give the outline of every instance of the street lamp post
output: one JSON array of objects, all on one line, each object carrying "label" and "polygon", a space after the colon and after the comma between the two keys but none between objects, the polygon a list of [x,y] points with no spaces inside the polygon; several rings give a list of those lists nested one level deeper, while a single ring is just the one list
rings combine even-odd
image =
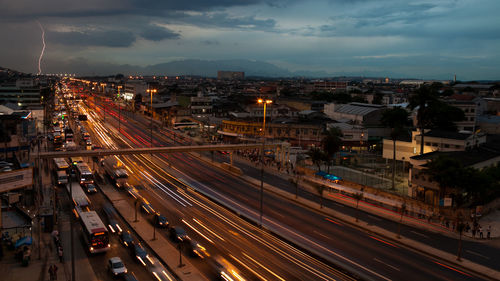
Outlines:
[{"label": "street lamp post", "polygon": [[150,107],[150,115],[151,113],[150,120],[150,146],[153,147],[153,142],[152,138],[153,134],[153,115],[152,104],[153,100],[152,99],[153,93],[157,93],[157,89],[149,89],[149,87],[148,86],[147,92],[150,93],[150,102],[151,100]]},{"label": "street lamp post", "polygon": [[121,129],[121,107],[120,94],[120,90],[122,87],[123,86],[118,86],[118,99],[119,115],[119,130],[118,130],[120,133]]},{"label": "street lamp post", "polygon": [[262,227],[263,206],[263,195],[264,191],[263,188],[264,168],[264,157],[265,137],[265,125],[266,109],[266,105],[272,103],[272,100],[270,100],[258,99],[258,103],[263,105],[263,114],[262,139],[261,160],[261,173],[260,178],[261,176],[260,191],[260,226]]}]

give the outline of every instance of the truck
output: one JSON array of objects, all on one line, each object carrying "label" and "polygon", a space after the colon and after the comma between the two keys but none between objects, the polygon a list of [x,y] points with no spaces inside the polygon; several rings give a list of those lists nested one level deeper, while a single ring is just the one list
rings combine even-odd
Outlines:
[{"label": "truck", "polygon": [[123,188],[125,185],[127,181],[128,177],[128,173],[122,161],[115,156],[109,156],[111,157],[107,157],[101,161],[101,165],[104,169],[105,173],[109,176],[113,184],[118,188]]}]

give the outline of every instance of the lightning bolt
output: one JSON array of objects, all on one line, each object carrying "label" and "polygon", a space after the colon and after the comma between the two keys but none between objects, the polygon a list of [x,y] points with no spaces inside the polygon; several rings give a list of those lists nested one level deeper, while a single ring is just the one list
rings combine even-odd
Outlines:
[{"label": "lightning bolt", "polygon": [[41,61],[44,54],[45,48],[46,47],[45,40],[45,32],[43,27],[39,21],[37,21],[38,24],[42,32],[42,39],[43,47],[41,51],[41,53],[38,60],[38,71],[37,75],[40,75],[42,71],[41,70]]}]

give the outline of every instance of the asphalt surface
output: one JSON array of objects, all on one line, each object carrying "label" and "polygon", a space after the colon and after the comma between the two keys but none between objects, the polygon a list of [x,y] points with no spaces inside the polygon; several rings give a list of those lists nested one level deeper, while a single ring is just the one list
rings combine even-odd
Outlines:
[{"label": "asphalt surface", "polygon": [[[370,278],[386,280],[390,279],[423,280],[431,279],[472,280],[467,274],[449,268],[432,259],[390,243],[380,238],[368,235],[363,232],[307,209],[291,204],[287,201],[265,193],[264,200],[264,223],[282,231],[295,234],[303,239],[304,245],[308,244],[308,250],[325,254],[329,256],[338,263],[351,269],[363,276],[367,275]],[[177,178],[182,177],[183,181],[187,181],[212,197],[229,205],[238,207],[250,217],[256,216],[259,208],[259,191],[246,182],[207,165],[186,154],[175,154],[161,157],[176,169]],[[143,146],[148,146],[149,135],[142,125],[122,119],[122,127],[129,136],[129,141],[132,145]],[[286,189],[295,188],[281,178],[266,173],[265,178],[267,183]],[[403,236],[407,232],[416,237],[415,240],[421,240],[423,234],[433,239],[434,234],[408,227],[403,227]],[[367,214],[361,214],[365,221],[372,219],[374,224],[390,227],[394,227],[395,223]],[[357,211],[327,200],[325,203],[346,213]],[[173,141],[166,139],[161,140],[155,133],[155,140],[154,145],[168,145]],[[250,167],[242,167],[249,176],[255,176],[259,171]],[[299,196],[314,197],[314,195],[301,190]],[[171,169],[165,162],[159,169]],[[222,226],[220,232],[229,232],[226,226]],[[447,245],[451,244],[448,237],[442,237],[447,241]],[[264,255],[261,260],[267,260],[268,256]],[[291,278],[298,277],[294,271]],[[173,185],[166,188],[179,188]],[[231,254],[234,250],[228,249]],[[152,172],[160,170],[155,168]],[[157,203],[162,206],[162,201]],[[238,241],[238,246],[243,242]]]}]

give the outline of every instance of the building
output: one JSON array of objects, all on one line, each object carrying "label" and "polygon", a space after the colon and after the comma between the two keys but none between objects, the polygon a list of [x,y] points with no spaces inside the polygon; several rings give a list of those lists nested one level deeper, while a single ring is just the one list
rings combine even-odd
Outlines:
[{"label": "building", "polygon": [[382,116],[382,113],[385,107],[381,105],[370,104],[360,103],[353,102],[348,104],[336,104],[332,103],[324,105],[324,113],[329,117],[334,120],[346,122],[347,121],[353,124],[358,125],[363,125],[367,126],[380,124],[380,120]]},{"label": "building", "polygon": [[220,80],[244,80],[245,76],[245,73],[243,72],[231,71],[218,71],[217,74],[217,79]]},{"label": "building", "polygon": [[[453,151],[464,151],[468,149],[472,149],[474,146],[483,145],[486,141],[486,136],[483,134],[477,134],[461,133],[434,130],[428,131],[424,134],[424,153],[428,153],[438,151],[444,152]],[[421,137],[419,131],[413,131],[410,138],[404,136],[396,141],[396,160],[401,161],[408,161],[412,157],[420,154],[420,149]],[[383,139],[383,159],[393,159],[393,140],[385,138],[387,139]]]},{"label": "building", "polygon": [[440,156],[450,157],[459,161],[465,167],[471,167],[477,169],[482,169],[488,166],[494,165],[500,162],[500,151],[481,147],[477,147],[473,149],[465,151],[453,151],[445,152],[437,151],[411,157],[410,160],[411,167],[409,177],[409,196],[423,201],[434,206],[450,207],[454,204],[453,199],[458,191],[448,187],[441,187],[436,181],[432,181],[430,177],[425,171],[427,168],[427,163]]},{"label": "building", "polygon": [[445,101],[450,105],[456,107],[462,110],[465,115],[465,120],[461,121],[455,123],[459,131],[465,131],[472,132],[476,130],[477,124],[477,116],[482,115],[487,109],[487,102],[481,98],[472,95],[460,94],[454,94]]},{"label": "building", "polygon": [[[276,140],[285,140],[291,143],[292,146],[298,146],[319,145],[323,136],[323,125],[315,123],[266,123],[265,133],[265,137]],[[224,136],[231,138],[234,142],[238,138],[254,138],[262,136],[262,130],[263,122],[252,122],[240,121],[222,120],[222,130],[218,132]]]},{"label": "building", "polygon": [[194,117],[198,116],[203,117],[210,116],[212,115],[213,107],[213,103],[214,97],[204,96],[200,94],[198,96],[190,98],[190,107],[192,116]]},{"label": "building", "polygon": [[313,84],[313,91],[322,92],[328,92],[345,91],[347,88],[348,82],[342,81],[315,81]]}]

